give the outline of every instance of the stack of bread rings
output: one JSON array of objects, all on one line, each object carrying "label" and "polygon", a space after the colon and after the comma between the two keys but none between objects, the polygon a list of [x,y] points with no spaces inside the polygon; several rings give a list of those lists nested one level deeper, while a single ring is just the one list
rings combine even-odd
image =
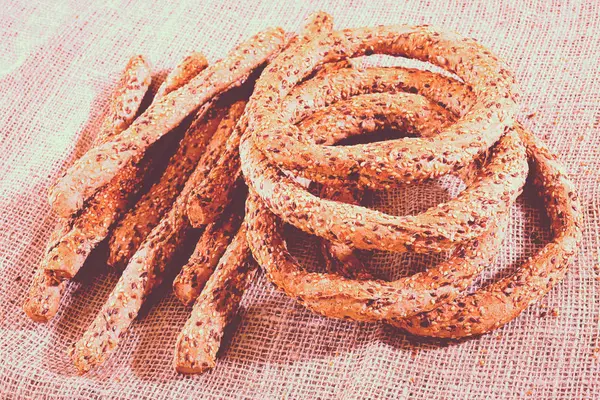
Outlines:
[{"label": "stack of bread rings", "polygon": [[[512,75],[499,59],[476,41],[427,26],[398,25],[324,32],[295,42],[270,63],[259,78],[245,112],[247,127],[240,143],[241,167],[250,192],[246,207],[247,238],[253,255],[271,282],[312,311],[328,317],[362,321],[385,321],[416,335],[455,338],[486,333],[509,322],[563,278],[581,235],[580,206],[574,188],[556,157],[539,140],[516,121],[518,91]],[[452,251],[450,258],[425,271],[390,282],[372,277],[364,271],[309,272],[289,253],[282,229],[285,223],[349,249],[428,253]],[[511,206],[522,191],[529,172],[544,200],[554,239],[524,264],[513,275],[468,294],[466,290],[493,260],[502,244]],[[336,191],[387,190],[393,185],[423,181],[448,174],[458,174],[468,186],[456,198],[412,216],[394,216],[358,205],[356,201],[343,202],[333,196],[318,197],[293,178],[302,177]],[[411,58],[436,65],[458,78],[422,70],[394,67],[372,67],[363,69],[349,68],[348,59],[374,54]],[[355,135],[369,134],[384,128],[399,128],[417,136],[350,146],[334,146],[338,141]]]}]

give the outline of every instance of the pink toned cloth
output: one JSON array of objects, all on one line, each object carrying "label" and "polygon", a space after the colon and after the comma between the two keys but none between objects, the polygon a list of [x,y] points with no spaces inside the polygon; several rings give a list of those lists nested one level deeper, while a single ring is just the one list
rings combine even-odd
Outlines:
[{"label": "pink toned cloth", "polygon": [[[273,2],[265,1],[60,1],[46,2],[4,2],[0,7],[0,340],[0,398],[153,399],[386,399],[600,399],[599,286],[600,188],[600,3],[596,1],[342,1]],[[382,24],[431,24],[476,38],[506,60],[522,85],[522,121],[559,153],[577,185],[585,210],[584,239],[577,259],[564,282],[510,324],[487,336],[458,342],[437,342],[408,337],[389,326],[336,321],[316,316],[275,290],[261,275],[246,294],[237,328],[229,334],[215,370],[203,375],[187,377],[176,374],[171,365],[174,342],[190,311],[178,303],[167,286],[157,291],[112,358],[105,365],[84,376],[77,376],[65,351],[89,325],[118,278],[96,259],[89,262],[81,279],[71,284],[57,317],[49,324],[35,324],[26,318],[21,308],[34,268],[38,265],[54,223],[46,198],[48,187],[62,170],[89,147],[105,109],[111,89],[131,54],[141,53],[152,59],[156,70],[171,68],[189,51],[201,51],[214,62],[237,43],[267,26],[278,25],[287,30],[298,30],[305,16],[319,8],[332,14],[337,28]],[[549,236],[536,194],[529,189],[514,208],[509,234],[496,264],[482,278],[479,285],[507,273],[540,248]],[[455,181],[444,181],[398,189],[375,198],[375,205],[392,213],[412,213],[446,199],[459,189]],[[391,277],[432,264],[432,257],[378,253],[369,258],[373,266],[381,266]],[[314,239],[297,236],[292,249],[308,264],[317,262]]]}]

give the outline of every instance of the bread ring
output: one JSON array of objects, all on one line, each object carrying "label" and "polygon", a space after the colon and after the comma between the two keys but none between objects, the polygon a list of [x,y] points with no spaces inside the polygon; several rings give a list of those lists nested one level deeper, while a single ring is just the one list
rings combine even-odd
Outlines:
[{"label": "bread ring", "polygon": [[[503,216],[493,215],[501,220],[498,227],[494,221],[488,226],[484,235],[456,252],[450,260],[424,273],[390,283],[372,280],[362,281],[349,280],[336,275],[308,273],[299,270],[293,259],[282,245],[281,222],[253,197],[248,202],[248,209],[255,212],[247,216],[249,242],[255,256],[275,284],[310,308],[328,316],[369,321],[387,319],[390,315],[403,316],[412,315],[424,309],[431,309],[440,303],[457,296],[495,254],[503,236],[503,228],[506,222],[506,208],[518,194],[524,182],[527,169],[523,148],[515,138],[514,132],[508,132],[496,147],[487,167],[491,173],[484,171],[480,174],[488,177],[495,170],[503,170],[510,160],[501,155],[515,142],[513,159],[520,172],[514,176],[516,185],[506,202],[499,201],[496,212]],[[300,130],[304,135],[306,131],[313,133],[309,140],[334,141],[321,132],[329,132],[331,127],[337,128],[337,139],[346,137],[350,133],[359,133],[360,128],[372,129],[377,124],[356,124],[365,115],[384,115],[391,98],[405,100],[397,104],[399,108],[389,112],[389,116],[402,115],[402,110],[415,118],[408,119],[415,130],[423,129],[429,120],[437,122],[442,126],[449,118],[448,114],[435,118],[430,118],[428,113],[416,112],[423,107],[420,96],[402,93],[395,95],[382,94],[357,96],[348,101],[338,103],[316,112]],[[294,211],[299,220],[312,215],[302,211],[306,203],[295,193],[290,198],[297,202]],[[263,187],[274,187],[284,175],[277,169],[274,176]],[[368,108],[366,102],[371,101],[371,107],[378,105],[379,99],[388,99],[381,108],[374,111]],[[245,136],[240,149],[242,156],[246,155],[250,139]],[[253,175],[246,175],[249,182],[255,183],[265,178],[264,174],[255,180]],[[335,123],[334,113],[344,124]],[[390,121],[380,117],[382,126]],[[316,117],[320,117],[327,122],[322,124]],[[427,132],[434,135],[435,128]],[[480,179],[470,187],[476,187]],[[377,244],[386,239],[382,237]],[[308,192],[297,189],[304,194]]]},{"label": "bread ring", "polygon": [[[282,234],[283,226],[281,220],[268,210],[260,198],[252,192],[247,203],[248,241],[254,257],[266,272],[268,279],[290,296],[315,312],[328,317],[350,319],[361,321],[377,321],[410,316],[425,310],[430,310],[459,295],[494,257],[503,239],[503,226],[497,227],[495,223],[490,227],[490,231],[477,240],[457,250],[450,259],[429,270],[391,282],[376,280],[351,280],[335,274],[312,273],[304,271],[288,252]],[[506,221],[506,216],[499,216],[502,221]]]},{"label": "bread ring", "polygon": [[543,296],[555,285],[562,280],[582,238],[582,210],[574,187],[557,157],[538,139],[532,133],[518,125],[516,129],[527,148],[527,153],[532,165],[534,182],[542,195],[551,224],[554,239],[532,257],[514,274],[468,295],[457,298],[429,312],[404,320],[394,320],[392,324],[416,335],[446,338],[457,338],[482,334],[498,328],[518,316],[523,310]]},{"label": "bread ring", "polygon": [[[424,252],[448,250],[465,241],[472,239],[487,229],[487,224],[505,204],[512,204],[518,195],[524,183],[527,170],[524,149],[517,136],[509,133],[503,137],[495,149],[489,163],[484,166],[479,178],[456,198],[418,215],[398,217],[357,206],[334,202],[314,196],[278,169],[269,164],[265,156],[254,148],[249,136],[242,140],[240,147],[242,167],[248,183],[266,202],[269,208],[285,220],[298,228],[329,240],[350,244],[358,249],[378,249],[392,251],[411,251]],[[411,120],[415,127],[421,126],[428,121],[419,104],[408,100],[421,98],[411,94],[398,94],[397,101],[407,99],[405,106],[417,106],[411,110],[414,114]],[[367,111],[356,108],[355,113],[359,115]],[[344,126],[345,130],[356,126]],[[391,96],[380,94],[376,96]]]},{"label": "bread ring", "polygon": [[[287,50],[278,56],[258,80],[248,112],[248,133],[259,148],[271,161],[295,174],[319,181],[330,175],[356,181],[360,184],[376,187],[397,182],[407,182],[435,177],[448,173],[458,166],[465,165],[496,142],[512,122],[517,108],[514,99],[516,93],[514,80],[511,74],[493,54],[473,40],[448,32],[438,32],[427,26],[378,26],[380,27],[338,31],[327,35],[322,35],[296,48]],[[374,53],[408,57],[432,63],[456,74],[472,87],[476,100],[469,112],[434,138],[405,138],[394,141],[336,148],[299,141],[298,130],[286,116],[281,106],[283,100],[303,78],[321,64]]]},{"label": "bread ring", "polygon": [[[554,213],[553,228],[559,237],[533,259],[514,277],[505,279],[487,289],[465,298],[460,298],[445,304],[452,296],[446,297],[440,302],[438,295],[434,296],[438,301],[433,310],[405,320],[400,317],[392,317],[393,323],[415,334],[443,337],[458,337],[484,333],[500,326],[517,316],[527,305],[547,292],[552,285],[564,275],[564,266],[575,252],[576,244],[580,239],[580,208],[573,188],[553,155],[536,139],[518,126],[516,131],[527,145],[527,152],[543,182],[550,215]],[[267,271],[267,276],[278,283],[286,292],[319,313],[330,316],[363,320],[383,320],[392,306],[406,307],[405,301],[395,302],[378,292],[372,303],[361,303],[355,299],[361,294],[354,286],[362,282],[338,279],[337,293],[323,291],[331,288],[328,283],[332,276],[324,274],[307,274],[299,269],[287,251],[277,225],[282,223],[265,207],[260,205],[260,198],[253,193],[249,201],[248,223],[249,231],[248,236],[253,253],[259,262]],[[484,245],[482,253],[493,254],[499,245],[501,236],[490,230],[489,236],[478,239],[478,248]],[[315,303],[314,299],[327,300]],[[505,219],[500,219],[500,223],[506,223]]]}]

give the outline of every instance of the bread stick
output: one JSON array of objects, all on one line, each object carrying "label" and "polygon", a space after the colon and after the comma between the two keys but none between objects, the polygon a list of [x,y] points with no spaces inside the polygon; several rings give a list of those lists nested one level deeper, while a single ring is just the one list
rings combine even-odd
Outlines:
[{"label": "bread stick", "polygon": [[[89,246],[79,249],[77,244],[87,236],[79,233],[80,228],[92,227],[98,229],[103,227],[93,227],[97,222],[95,200],[91,210],[85,210],[73,220],[60,220],[55,227],[48,244],[44,258],[38,267],[33,279],[28,296],[25,301],[24,310],[29,317],[38,322],[46,322],[54,317],[59,307],[62,296],[66,288],[67,283],[56,277],[52,270],[46,270],[47,264],[59,261],[61,255],[66,253],[66,261],[71,269],[78,269],[87,257]],[[96,144],[102,143],[115,137],[129,126],[136,114],[144,96],[149,87],[151,79],[151,71],[148,61],[140,54],[130,59],[123,72],[109,103],[109,110],[104,119],[94,142]],[[92,218],[91,224],[87,221]]]},{"label": "bread stick", "polygon": [[256,265],[251,258],[246,238],[246,231],[243,225],[240,229],[222,257],[215,271],[209,279],[193,307],[192,313],[178,337],[175,349],[174,362],[175,369],[179,372],[188,374],[201,373],[215,366],[217,353],[220,346],[224,330],[238,310],[240,300],[246,288],[254,275]]},{"label": "bread stick", "polygon": [[[148,294],[163,280],[165,270],[192,228],[184,212],[185,202],[191,190],[197,183],[196,177],[203,174],[207,160],[212,160],[215,155],[209,152],[203,156],[170,210],[151,231],[130,260],[119,281],[95,319],[79,341],[74,344],[70,351],[74,364],[82,374],[105,361],[118,345],[120,339],[137,315]],[[238,108],[231,107],[230,111],[240,113],[244,103],[236,103]],[[231,130],[231,122],[226,129]]]},{"label": "bread stick", "polygon": [[108,264],[114,267],[124,267],[140,245],[172,205],[190,175],[207,149],[207,145],[217,131],[222,119],[227,112],[226,108],[211,107],[203,114],[196,117],[185,133],[176,152],[171,158],[164,172],[160,178],[123,217],[114,228],[110,238]]},{"label": "bread stick", "polygon": [[152,105],[124,132],[117,138],[94,148],[89,151],[66,171],[51,190],[49,198],[54,210],[61,216],[68,216],[81,207],[83,203],[128,165],[137,164],[142,158],[148,147],[179,124],[184,118],[220,93],[243,82],[251,72],[277,54],[284,44],[284,32],[278,28],[267,30],[256,35],[247,41],[239,45],[225,58],[209,67],[180,89],[170,93]]},{"label": "bread stick", "polygon": [[224,212],[217,221],[208,225],[205,229],[197,244],[193,253],[186,264],[182,268],[173,283],[173,290],[175,294],[182,303],[186,305],[191,305],[196,299],[215,269],[221,257],[227,248],[241,224],[243,217],[243,201],[242,204],[237,204]]},{"label": "bread stick", "polygon": [[[47,255],[44,268],[59,280],[70,279],[77,273],[93,249],[107,237],[113,225],[130,206],[141,186],[144,179],[152,165],[152,159],[145,159],[138,165],[129,165],[106,186],[93,196],[81,213],[72,222],[70,229]],[[185,73],[190,80],[189,71],[185,69],[177,68],[166,79],[176,84],[184,84],[186,80],[176,74]],[[167,94],[177,89],[176,85],[163,87],[163,92]],[[201,55],[197,55],[192,58],[202,57]],[[189,58],[184,61],[190,62]]]}]

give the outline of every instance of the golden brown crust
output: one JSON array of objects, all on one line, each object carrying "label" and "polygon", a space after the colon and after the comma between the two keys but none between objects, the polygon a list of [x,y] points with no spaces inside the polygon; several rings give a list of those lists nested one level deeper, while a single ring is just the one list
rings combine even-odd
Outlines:
[{"label": "golden brown crust", "polygon": [[333,29],[333,19],[331,15],[321,11],[312,12],[308,17],[305,18],[300,34],[297,35],[293,33],[285,48],[288,49],[297,46],[313,37],[317,36],[324,33],[330,33]]},{"label": "golden brown crust", "polygon": [[[444,117],[432,117],[434,110],[426,111],[427,102],[419,101],[420,97],[402,92],[406,90],[412,93],[419,93],[448,108],[458,116],[465,114],[473,104],[473,93],[468,87],[448,78],[425,71],[397,68],[370,68],[362,71],[350,69],[337,70],[330,74],[318,76],[297,86],[288,97],[283,100],[282,108],[287,116],[296,122],[304,119],[310,124],[312,113],[326,121],[327,116],[338,107],[344,111],[346,121],[350,118],[354,120],[342,129],[337,127],[333,119],[330,124],[334,129],[327,129],[328,123],[323,128],[311,131],[309,135],[303,133],[307,124],[301,124],[299,133],[303,140],[315,140],[322,144],[332,144],[335,137],[341,139],[348,135],[340,136],[339,130],[356,134],[373,130],[380,124],[393,122],[387,115],[402,121],[404,128],[412,123],[415,132],[421,129],[426,137],[438,132],[445,126]],[[387,241],[383,242],[387,250],[406,250],[406,240],[395,241],[397,230],[390,228],[391,232],[377,232],[378,226],[371,230],[365,229],[370,237],[364,237],[357,233],[348,238],[342,235],[361,229],[361,213],[367,212],[377,221],[386,220],[387,216],[358,207],[349,206],[338,218],[339,208],[335,209],[333,204],[322,201],[308,194],[309,205],[317,207],[330,206],[326,214],[312,212],[299,214],[301,221],[297,221],[292,210],[298,205],[286,203],[297,195],[303,199],[297,203],[305,206],[307,193],[288,179],[283,178],[276,183],[296,192],[271,196],[269,203],[275,212],[285,220],[310,233],[316,233],[330,240],[352,243],[354,248],[373,248],[373,242],[379,242],[385,233]],[[404,113],[391,109],[390,96],[378,106],[379,114],[371,114],[365,104],[358,103],[356,99],[363,96],[364,101],[377,101],[376,94],[365,94],[371,91],[381,94],[381,99],[386,99],[384,92],[397,93],[396,101],[409,100],[420,108],[420,112],[402,120]],[[266,157],[247,143],[243,143],[242,148],[248,147],[248,161],[242,153],[243,166],[247,179],[251,176],[250,168],[264,170],[268,167],[271,174],[278,171],[266,161]],[[467,226],[455,228],[463,234],[478,228],[483,231],[486,221],[484,215],[480,221],[468,221]],[[339,218],[350,229],[340,229],[337,237],[328,227],[337,223]],[[436,240],[424,239],[430,246],[439,247],[434,251],[440,251],[436,234]],[[355,112],[365,117],[364,122],[354,116]],[[274,179],[273,175],[265,187],[270,188]],[[424,228],[423,232],[435,232],[438,230]],[[322,215],[330,220],[324,222],[318,218]],[[378,122],[372,115],[384,116]],[[447,91],[440,91],[438,87],[447,87]],[[334,131],[338,136],[326,136]],[[452,243],[446,243],[445,248],[452,247]],[[326,135],[314,136],[322,132]],[[309,220],[312,215],[316,220]],[[278,188],[279,193],[284,192]]]},{"label": "golden brown crust", "polygon": [[[517,127],[518,136],[527,144],[527,153],[535,166],[539,181],[547,187],[543,191],[557,238],[526,264],[518,273],[472,295],[455,299],[472,279],[454,275],[468,265],[461,257],[479,259],[478,266],[465,269],[475,274],[490,262],[501,242],[503,226],[506,222],[505,211],[498,214],[499,221],[490,220],[491,229],[478,239],[467,244],[450,259],[450,274],[444,273],[432,280],[419,276],[406,287],[417,292],[406,292],[404,297],[398,293],[398,282],[392,282],[393,289],[357,286],[366,283],[349,280],[327,274],[304,273],[287,251],[281,234],[281,222],[261,203],[262,199],[255,194],[251,195],[247,217],[249,243],[256,258],[265,269],[268,277],[290,295],[317,312],[329,316],[369,321],[390,319],[395,324],[415,334],[442,337],[459,337],[484,333],[496,328],[516,317],[529,304],[545,294],[564,274],[566,265],[575,252],[580,236],[580,206],[572,186],[553,155],[531,135]],[[456,291],[434,292],[430,298],[418,288],[430,290],[449,276],[451,282],[443,282],[442,289],[455,285]],[[432,310],[406,320],[402,319],[412,315],[424,306]],[[512,201],[501,197],[505,209]],[[515,132],[509,132],[501,141],[510,136],[516,137]],[[296,202],[302,203],[297,197],[288,196]],[[439,266],[424,273],[436,272]],[[466,171],[466,177],[474,171]],[[283,179],[279,173],[276,179]],[[242,143],[242,156],[245,151]]]},{"label": "golden brown crust", "polygon": [[[480,221],[480,236],[456,251],[448,261],[423,273],[389,283],[373,280],[357,281],[330,274],[308,273],[299,268],[285,247],[281,231],[281,222],[269,209],[294,220],[296,226],[303,225],[306,231],[331,239],[348,238],[354,234],[362,240],[372,232],[376,232],[371,248],[381,248],[381,243],[389,239],[381,224],[369,225],[370,221],[357,213],[344,215],[338,211],[344,208],[340,204],[327,210],[307,207],[308,192],[302,189],[275,167],[266,162],[266,158],[252,147],[250,136],[243,138],[240,150],[243,161],[244,173],[253,190],[264,191],[257,196],[253,193],[248,202],[248,239],[254,255],[266,271],[269,279],[291,296],[318,313],[332,317],[371,321],[402,318],[433,308],[457,296],[492,259],[502,241],[507,209],[521,191],[527,171],[524,149],[515,133],[509,131],[495,147],[489,161],[483,168],[479,176],[453,203],[437,206],[426,220],[438,226],[429,233],[421,232],[425,236],[431,236],[420,250],[430,250],[426,246],[439,246],[433,239],[439,239],[439,233],[463,211],[467,217],[466,223],[473,221],[477,208],[492,212]],[[419,122],[420,110],[416,102],[405,102],[403,111]],[[351,222],[341,236],[331,232],[346,221],[359,221],[354,227]],[[344,129],[355,131],[362,126],[353,123],[349,129],[345,124],[337,125],[339,135],[345,135]],[[351,113],[340,113],[344,122],[344,114],[351,114],[351,119],[365,113],[364,108],[354,107]],[[412,251],[419,239],[418,232],[410,242]],[[427,126],[427,120],[415,124],[416,129]],[[336,115],[336,110],[325,109],[324,115]],[[323,223],[332,213],[337,220]],[[334,141],[325,137],[322,144],[329,145]],[[292,202],[288,209],[276,203]],[[455,243],[464,243],[468,238],[463,236]],[[330,204],[334,202],[316,201],[317,205]],[[398,234],[397,230],[389,233],[391,237]],[[461,109],[454,109],[455,114],[460,115]],[[411,229],[409,222],[403,229]],[[383,94],[373,98],[385,98]],[[296,115],[284,107],[290,115]],[[450,216],[444,220],[446,212]],[[456,231],[460,235],[466,231]],[[315,221],[309,220],[316,215]]]},{"label": "golden brown crust", "polygon": [[135,164],[140,160],[148,147],[179,124],[186,116],[223,91],[242,83],[252,71],[267,61],[284,46],[284,34],[280,28],[263,31],[238,46],[224,59],[209,67],[181,88],[167,95],[152,105],[124,132],[117,138],[92,149],[70,167],[51,190],[50,197],[53,208],[59,215],[70,215],[101,187],[105,185],[122,169],[131,163]]},{"label": "golden brown crust", "polygon": [[182,212],[182,202],[178,199],[168,213],[151,232],[130,260],[121,277],[97,316],[79,340],[71,347],[70,354],[77,369],[82,373],[105,361],[114,350],[131,323],[136,317],[145,299],[156,286],[162,282],[165,268],[170,262],[173,256],[185,239],[190,227]]},{"label": "golden brown crust", "polygon": [[[93,146],[98,146],[113,140],[129,127],[135,118],[143,99],[150,85],[151,79],[151,68],[147,60],[142,55],[137,55],[130,59],[123,73],[115,91],[111,99],[108,112],[104,119]],[[69,218],[81,208],[82,204],[66,212],[58,212],[59,217]],[[54,193],[54,186],[49,191],[49,201],[52,205],[60,194]]]},{"label": "golden brown crust", "polygon": [[47,272],[43,268],[38,268],[35,273],[32,280],[29,291],[24,303],[23,308],[27,316],[35,322],[47,322],[55,316],[59,308],[61,300],[67,285],[67,281],[62,281],[58,282]]},{"label": "golden brown crust", "polygon": [[[436,135],[453,121],[453,114],[440,105],[434,104],[423,97],[405,93],[376,93],[357,95],[347,99],[342,99],[318,110],[298,123],[299,135],[303,141],[308,141],[323,145],[331,145],[353,136],[377,133],[385,129],[392,129],[404,132],[409,135],[420,135],[424,137],[432,137]],[[414,113],[405,113],[408,104],[412,110],[418,110],[418,115]],[[348,183],[353,184],[353,180]]]},{"label": "golden brown crust", "polygon": [[322,11],[317,11],[312,13],[304,20],[304,24],[301,30],[301,39],[304,41],[309,40],[314,37],[325,33],[329,33],[333,31],[333,17],[329,14]]},{"label": "golden brown crust", "polygon": [[224,331],[237,311],[242,295],[254,275],[256,265],[251,258],[246,238],[246,230],[244,224],[240,229],[222,257],[215,271],[210,278],[195,303],[190,317],[178,337],[174,355],[174,365],[177,372],[189,374],[201,373],[215,366],[217,353],[220,346]]},{"label": "golden brown crust", "polygon": [[[452,338],[483,334],[510,322],[563,278],[581,239],[582,213],[575,189],[557,159],[539,139],[514,121],[518,93],[512,75],[490,51],[473,40],[426,26],[381,26],[332,32],[334,22],[329,14],[318,12],[310,15],[301,33],[286,42],[281,29],[266,30],[236,48],[227,57],[171,95],[171,88],[184,84],[208,64],[198,53],[185,60],[161,88],[153,105],[131,126],[145,82],[138,82],[148,64],[140,57],[130,60],[94,148],[73,165],[50,191],[53,208],[62,216],[76,215],[70,222],[59,224],[41,267],[36,272],[24,310],[35,321],[46,321],[56,314],[65,285],[127,207],[150,164],[148,148],[192,112],[199,113],[161,179],[122,222],[111,241],[111,263],[129,261],[120,280],[92,324],[70,351],[75,366],[83,373],[106,360],[118,344],[150,292],[163,280],[166,268],[192,228],[208,224],[191,258],[172,284],[176,295],[185,304],[197,301],[175,345],[174,366],[180,373],[201,373],[214,367],[225,328],[230,322],[255,271],[254,256],[270,281],[307,308],[327,317],[390,324],[416,335]],[[465,292],[480,272],[493,261],[504,238],[510,209],[521,192],[530,167],[550,217],[554,239],[511,276],[470,293]],[[417,182],[446,174],[459,175],[468,187],[454,199],[412,216],[394,216],[359,206],[363,188],[390,189],[393,184]],[[376,280],[355,255],[354,249],[424,252],[452,251],[448,259],[419,273],[392,281]],[[283,234],[285,222],[320,237],[326,272],[308,272],[289,251]],[[401,68],[349,68],[351,58],[375,53],[406,57],[432,63],[460,77],[459,81],[430,72]],[[263,72],[250,99],[233,103],[226,116],[199,117],[215,106],[217,96],[249,79],[252,70]],[[406,131],[412,137],[358,145],[334,146],[344,139],[389,128]],[[241,191],[246,199],[243,174],[249,188],[245,217],[232,199]],[[299,181],[322,183],[321,197],[312,195]]]},{"label": "golden brown crust", "polygon": [[110,230],[114,223],[131,204],[135,194],[139,189],[147,172],[151,165],[151,160],[144,160],[139,166],[129,166],[118,176],[105,187],[92,197],[80,215],[74,218],[67,233],[63,236],[57,244],[46,256],[43,263],[45,270],[60,280],[72,279],[82,266],[94,248],[109,235]]},{"label": "golden brown crust", "polygon": [[[473,106],[475,99],[472,89],[456,80],[440,75],[417,69],[385,67],[372,67],[364,69],[350,68],[338,68],[336,64],[325,64],[322,71],[327,73],[318,73],[311,79],[305,81],[293,88],[290,94],[282,100],[282,108],[285,118],[289,119],[295,123],[309,117],[318,110],[338,102],[350,99],[359,95],[381,93],[418,93],[430,99],[438,105],[442,105],[458,117],[466,115]],[[447,87],[445,91],[439,90],[441,86]],[[302,140],[307,140],[307,136],[302,136]]]}]

